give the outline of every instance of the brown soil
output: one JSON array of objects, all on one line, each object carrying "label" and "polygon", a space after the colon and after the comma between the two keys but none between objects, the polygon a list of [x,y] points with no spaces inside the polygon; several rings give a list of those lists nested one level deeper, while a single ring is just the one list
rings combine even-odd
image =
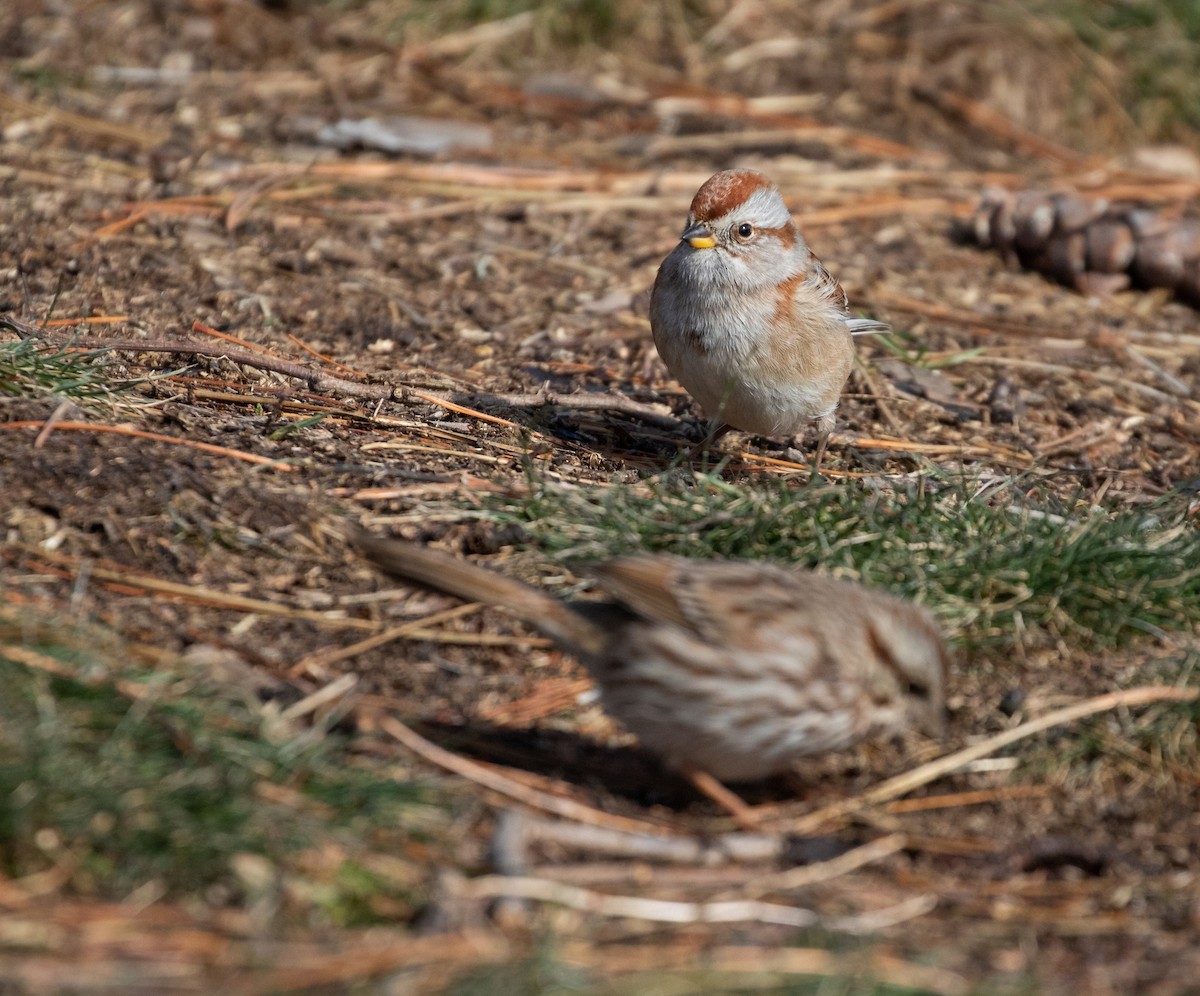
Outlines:
[{"label": "brown soil", "polygon": [[[398,48],[376,7],[271,9],[243,4],[79,3],[68,21],[27,0],[0,15],[4,84],[0,105],[0,312],[25,320],[94,318],[84,335],[144,344],[181,339],[220,348],[211,328],[334,377],[415,392],[381,402],[213,357],[125,349],[111,357],[114,373],[161,373],[118,418],[48,401],[2,401],[0,582],[8,599],[82,614],[167,651],[212,644],[307,690],[354,671],[369,694],[456,751],[556,777],[587,804],[678,828],[703,826],[713,807],[640,754],[592,707],[522,708],[581,677],[575,664],[497,612],[475,612],[447,625],[446,639],[393,643],[327,664],[323,657],[383,624],[421,618],[452,603],[401,589],[390,602],[361,596],[392,587],[349,551],[337,528],[346,520],[487,555],[515,539],[461,511],[482,488],[522,492],[528,462],[549,480],[623,484],[664,469],[701,430],[685,396],[656,361],[644,303],[658,263],[674,242],[693,189],[713,170],[741,162],[774,175],[812,243],[859,308],[912,335],[912,350],[961,360],[930,373],[865,338],[826,462],[831,474],[907,480],[928,467],[1021,480],[1027,493],[1136,505],[1200,478],[1200,331],[1196,312],[1157,293],[1086,299],[952,237],[983,185],[1064,182],[1099,190],[1130,175],[955,116],[899,85],[904,72],[961,83],[964,98],[989,98],[996,82],[959,74],[924,34],[918,62],[900,66],[901,42],[918,36],[906,19],[828,35],[871,71],[808,78],[764,57],[761,72],[700,74],[701,48],[647,35],[622,56],[586,50],[568,83],[519,68],[527,44],[540,71],[566,65],[537,33],[457,51],[438,48],[433,30]],[[1056,767],[1052,736],[1025,759],[1051,773],[1035,792],[836,829],[839,847],[897,828],[912,837],[903,853],[804,892],[798,902],[831,918],[932,895],[937,908],[880,931],[870,951],[946,970],[929,988],[1029,980],[1050,992],[1181,992],[1200,977],[1196,778],[1172,778],[1140,757]],[[1026,693],[1026,711],[1134,683],[1162,651],[1151,645],[1104,659],[1065,648],[967,662],[954,687],[953,746],[1013,724],[998,706],[1010,688]],[[312,123],[400,113],[487,125],[492,148],[420,158],[321,148]],[[601,921],[562,928],[604,950],[658,944],[666,964],[708,944],[795,945],[795,929],[746,925],[625,930]],[[804,766],[805,797],[795,812],[865,789],[906,765],[891,752],[868,749]],[[803,485],[808,470],[769,440],[736,440],[730,478],[779,473]],[[629,411],[504,402],[540,390],[615,395],[680,417],[650,422]],[[819,93],[804,112],[755,110],[733,94]],[[94,71],[114,64],[163,68],[150,83],[101,81]],[[1005,776],[982,771],[939,782],[937,792],[998,789]],[[246,596],[313,613],[246,613],[211,594]],[[794,786],[773,784],[751,790],[750,801],[793,805]],[[137,575],[191,587],[187,597],[137,585]],[[106,423],[169,436],[172,443],[97,430]],[[1031,97],[1022,126],[1045,128],[1047,110]],[[754,40],[743,25],[722,54]],[[532,578],[543,563],[523,556],[514,562]],[[661,101],[687,98],[695,105],[672,114]],[[917,764],[929,749],[913,742],[907,760]],[[102,580],[94,565],[126,574]]]}]

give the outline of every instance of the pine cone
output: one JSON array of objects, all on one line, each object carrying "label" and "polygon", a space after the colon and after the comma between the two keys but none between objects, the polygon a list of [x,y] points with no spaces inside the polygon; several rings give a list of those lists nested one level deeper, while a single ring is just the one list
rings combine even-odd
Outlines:
[{"label": "pine cone", "polygon": [[1050,192],[1027,190],[1014,193],[998,187],[986,188],[963,234],[980,246],[997,249],[1026,266],[1082,293],[1104,295],[1132,286],[1144,288],[1166,287],[1194,306],[1200,306],[1200,216],[1184,215],[1179,208],[1154,209],[1131,203],[1116,203],[1070,191]]}]

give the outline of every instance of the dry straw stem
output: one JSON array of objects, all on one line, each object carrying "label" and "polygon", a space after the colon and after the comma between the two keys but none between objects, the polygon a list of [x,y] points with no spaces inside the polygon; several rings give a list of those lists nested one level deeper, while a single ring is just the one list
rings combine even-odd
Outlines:
[{"label": "dry straw stem", "polygon": [[1028,465],[1031,461],[1030,456],[990,442],[940,444],[936,443],[922,443],[907,439],[871,438],[852,438],[839,434],[832,434],[831,439],[836,442],[844,442],[859,448],[930,455],[989,456],[1009,464]]},{"label": "dry straw stem", "polygon": [[[2,643],[0,647],[0,658],[59,677],[74,679],[78,678],[77,670],[66,665],[60,660],[27,647],[11,643]],[[151,693],[151,689],[144,685],[122,679],[115,679],[110,682],[123,696],[135,700],[145,698]]]},{"label": "dry straw stem", "polygon": [[133,208],[125,217],[94,230],[71,247],[76,249],[83,248],[92,242],[104,240],[135,226],[141,222],[156,215],[191,216],[215,216],[220,213],[219,208],[211,205],[194,203],[195,198],[173,198],[164,201]]},{"label": "dry straw stem", "polygon": [[929,796],[890,803],[884,810],[890,814],[898,814],[987,804],[1007,800],[1035,799],[1045,797],[1051,789],[1045,785],[1011,785],[988,789],[966,791],[937,796]]},{"label": "dry straw stem", "polygon": [[[248,343],[237,349],[210,345],[192,340],[179,339],[152,341],[110,339],[45,332],[31,325],[6,317],[0,317],[0,327],[10,328],[24,338],[35,336],[51,344],[82,349],[190,354],[222,359],[241,365],[303,380],[311,391],[332,393],[365,400],[403,402],[407,399],[416,399],[493,424],[516,428],[516,423],[469,407],[449,397],[402,386],[363,384],[330,375],[295,362],[280,358]],[[668,428],[677,428],[681,422],[668,414],[663,406],[643,404],[619,395],[599,395],[588,393],[560,394],[547,391],[519,394],[484,393],[459,395],[465,399],[478,398],[491,404],[513,408],[538,408],[548,406],[614,412],[628,415]],[[207,451],[237,453],[210,444],[188,444]],[[273,459],[245,454],[241,458],[263,463],[274,463]],[[163,441],[184,443],[174,437],[150,436]],[[289,465],[275,464],[283,469],[296,469]],[[110,428],[97,431],[118,431]]]},{"label": "dry straw stem", "polygon": [[340,610],[327,612],[284,605],[268,601],[160,579],[138,572],[108,567],[85,559],[51,552],[32,545],[8,543],[0,549],[20,550],[48,565],[55,565],[66,577],[94,579],[118,586],[126,593],[143,594],[150,592],[211,607],[311,622],[328,629],[376,630],[377,624],[368,620],[348,618]]},{"label": "dry straw stem", "polygon": [[1134,381],[1125,375],[1023,358],[987,355],[975,355],[958,358],[957,363],[990,366],[997,366],[1033,370],[1074,380],[1089,380],[1128,390],[1161,404],[1177,400],[1177,395]]},{"label": "dry straw stem", "polygon": [[[523,810],[507,809],[498,814],[492,846],[497,866],[507,871],[527,871],[526,852],[532,844],[553,844],[555,848],[666,865],[697,866],[708,869],[780,860],[785,842],[782,838],[753,833],[729,833],[718,838],[668,834],[656,829],[653,833],[635,832],[603,826],[535,817]],[[630,862],[618,866],[613,863],[587,865],[586,870],[594,875],[601,869],[615,870],[623,877],[638,877],[638,872]],[[551,874],[558,880],[564,880],[562,861],[555,861]],[[878,842],[873,842],[850,853],[876,855],[875,851],[864,851]],[[860,861],[864,865],[878,858],[869,856]],[[745,870],[738,870],[739,882],[745,877]],[[847,859],[847,855],[841,855],[837,860]]]},{"label": "dry straw stem", "polygon": [[[677,118],[683,115],[748,123],[788,132],[794,141],[823,142],[827,145],[891,161],[928,161],[936,157],[927,151],[844,126],[831,126],[802,114],[781,113],[778,107],[762,99],[689,85],[683,93],[676,84],[648,88],[646,93],[626,102],[631,107],[658,121]],[[529,96],[525,91],[500,84],[491,76],[470,77],[463,73],[460,78],[471,90],[471,103],[506,110],[529,103]],[[586,103],[558,100],[559,111],[568,113],[592,110]],[[725,126],[721,131],[727,140],[736,141],[737,132]],[[737,60],[739,55],[735,53],[725,58]]]},{"label": "dry straw stem", "polygon": [[[327,667],[401,638],[422,639],[433,642],[458,642],[452,633],[449,640],[438,640],[441,632],[429,628],[479,610],[479,603],[466,603],[380,632],[348,646],[318,651],[304,657],[289,669],[288,674],[293,676],[305,673],[316,675],[322,674]],[[540,638],[532,637],[519,642],[526,646],[548,646],[550,641]],[[456,634],[470,638],[484,634]],[[496,645],[489,636],[487,646]]]},{"label": "dry straw stem", "polygon": [[164,379],[185,391],[189,400],[204,400],[251,407],[262,407],[266,401],[274,401],[273,411],[278,418],[284,415],[309,416],[316,414],[328,416],[327,422],[341,424],[349,422],[378,421],[370,415],[360,410],[343,407],[333,403],[319,403],[292,398],[284,398],[278,395],[251,394],[226,390],[214,390],[204,385],[222,383],[213,379],[188,377],[181,375],[173,375]]},{"label": "dry straw stem", "polygon": [[103,325],[123,323],[130,321],[130,316],[126,314],[104,315],[75,317],[45,320],[39,324],[39,329],[58,328],[71,328],[83,325]]},{"label": "dry straw stem", "polygon": [[37,447],[43,445],[52,431],[79,431],[95,433],[109,433],[186,447],[215,455],[228,457],[250,463],[268,466],[272,469],[284,472],[297,471],[297,466],[276,459],[213,444],[136,429],[130,427],[70,421],[59,421],[53,418],[49,420],[20,420],[0,423],[0,427],[7,430],[20,429],[39,429]]},{"label": "dry straw stem", "polygon": [[402,50],[404,60],[418,61],[454,58],[477,51],[480,47],[512,39],[516,36],[530,33],[536,25],[534,11],[524,11],[514,15],[482,22],[456,32],[441,35],[426,42],[408,46]]},{"label": "dry straw stem", "polygon": [[984,131],[1021,152],[1061,166],[1083,171],[1103,164],[1101,160],[1086,157],[1024,128],[1002,113],[979,102],[946,89],[945,87],[917,82],[912,88],[914,95],[947,113],[960,118],[976,129]]},{"label": "dry straw stem", "polygon": [[[665,136],[656,138],[647,145],[644,154],[653,159],[667,159],[679,156],[720,154],[726,156],[743,149],[759,149],[766,146],[793,147],[800,143],[822,143],[832,146],[841,146],[896,161],[909,160],[930,160],[931,153],[879,139],[874,139],[840,126],[814,125],[748,129],[735,132],[704,133],[695,135]],[[947,205],[942,200],[939,209],[944,211]]]},{"label": "dry straw stem", "polygon": [[923,895],[915,896],[893,906],[854,916],[823,917],[810,909],[749,899],[701,902],[686,902],[631,896],[612,895],[552,880],[525,876],[493,875],[448,882],[448,891],[454,896],[473,899],[524,899],[552,903],[597,916],[618,917],[652,922],[686,924],[751,922],[777,924],[799,928],[820,926],[848,933],[865,934],[927,914],[936,906],[936,897]]},{"label": "dry straw stem", "polygon": [[391,400],[395,398],[395,390],[387,387],[361,384],[328,375],[297,363],[272,356],[260,347],[245,342],[240,349],[210,345],[193,340],[175,339],[153,341],[112,339],[59,333],[47,333],[36,327],[9,317],[0,317],[0,327],[7,327],[24,338],[35,336],[50,344],[75,348],[147,353],[154,352],[196,355],[224,359],[239,364],[304,380],[312,390],[331,390],[348,396],[377,400]]},{"label": "dry straw stem", "polygon": [[345,373],[362,378],[363,374],[353,368],[339,362],[332,357],[318,351],[293,334],[287,332],[286,337],[289,342],[306,352],[326,365],[339,369]]},{"label": "dry straw stem", "polygon": [[1142,177],[1135,174],[1119,173],[1111,175],[1082,174],[1073,185],[1092,196],[1113,201],[1133,201],[1171,204],[1181,209],[1184,203],[1200,194],[1200,181],[1162,175]]},{"label": "dry straw stem", "polygon": [[839,822],[857,810],[879,804],[903,795],[1019,741],[1052,728],[1103,712],[1158,702],[1193,702],[1200,696],[1200,690],[1169,686],[1144,686],[1110,693],[1086,700],[1036,718],[965,749],[935,760],[913,770],[894,777],[862,795],[846,799],[773,828],[782,832],[797,834],[810,833],[825,824]]},{"label": "dry straw stem", "polygon": [[1089,447],[1096,445],[1118,433],[1118,422],[1114,419],[1104,419],[1069,431],[1058,437],[1033,445],[1033,451],[1041,457],[1045,457],[1061,452],[1082,451]]},{"label": "dry straw stem", "polygon": [[[913,314],[929,320],[940,321],[969,329],[981,329],[995,334],[1033,339],[1040,342],[1052,337],[1070,341],[1093,341],[1071,333],[1076,327],[1058,326],[989,315],[926,301],[907,295],[881,289],[872,293],[872,302],[890,310]],[[1108,333],[1117,344],[1127,342],[1140,346],[1160,346],[1174,353],[1184,352],[1191,353],[1200,352],[1200,335],[1172,332],[1156,332],[1133,329],[1123,329],[1115,333]]]},{"label": "dry straw stem", "polygon": [[594,686],[589,678],[563,678],[548,678],[538,682],[535,691],[527,697],[481,709],[479,715],[481,719],[509,726],[528,726],[549,715],[574,706],[581,696]]},{"label": "dry straw stem", "polygon": [[265,972],[248,982],[239,982],[231,991],[243,996],[254,996],[306,990],[318,987],[336,987],[378,976],[390,975],[402,970],[436,965],[451,966],[490,964],[510,960],[513,954],[506,942],[496,933],[477,932],[416,936],[398,931],[382,931],[378,929],[366,932],[367,941],[356,944],[338,943],[336,952],[324,953],[329,945],[305,945],[280,958],[279,962],[290,967]]},{"label": "dry straw stem", "polygon": [[424,482],[395,487],[333,488],[326,492],[330,498],[344,498],[360,503],[383,501],[392,501],[399,498],[426,498],[452,496],[467,493],[475,495],[486,493],[511,494],[511,488],[498,485],[492,481],[463,474],[453,480]]},{"label": "dry straw stem", "polygon": [[356,674],[344,674],[284,709],[280,716],[286,720],[296,720],[316,711],[325,705],[343,700],[353,692],[359,682]]},{"label": "dry straw stem", "polygon": [[[855,812],[895,799],[1023,739],[1097,713],[1157,702],[1191,702],[1200,697],[1200,690],[1167,686],[1148,686],[1105,694],[1049,713],[972,746],[892,778],[862,795],[848,798],[801,817],[777,819],[765,814],[761,825],[775,833],[801,835],[810,833],[827,824],[842,822]],[[664,832],[651,824],[620,817],[614,817],[573,801],[520,784],[492,767],[486,767],[453,754],[427,740],[390,715],[377,721],[376,725],[424,759],[525,804],[582,822],[623,830],[660,835]],[[968,805],[981,801],[974,792],[961,795],[957,804]]]},{"label": "dry straw stem", "polygon": [[117,141],[143,149],[151,149],[164,143],[170,137],[166,131],[140,129],[62,110],[50,105],[23,100],[11,94],[0,91],[0,107],[25,117],[39,119],[47,118],[74,132],[79,132]]},{"label": "dry straw stem", "polygon": [[[747,864],[784,863],[791,838],[786,836],[736,832],[715,836],[674,836],[630,832],[534,817],[514,808],[500,814],[492,845],[498,866],[509,872],[527,872],[526,850],[533,844],[549,843],[560,849],[631,860],[567,865],[559,859],[546,865],[543,876],[579,884],[620,883],[629,888],[645,883],[645,864],[655,863],[654,883],[663,888],[717,884],[733,886],[737,895],[756,898],[766,894],[788,891],[824,882],[878,862],[901,850],[967,855],[996,853],[1001,847],[994,841],[924,837],[906,833],[890,833],[827,861],[772,872],[748,879]],[[884,808],[887,814],[985,804],[1008,799],[1043,798],[1051,791],[1048,786],[1004,786],[997,789],[912,800]]]},{"label": "dry straw stem", "polygon": [[793,891],[836,878],[882,860],[909,846],[908,840],[904,834],[894,833],[860,846],[829,860],[769,874],[750,879],[737,891],[745,897],[754,898],[765,895]]},{"label": "dry straw stem", "polygon": [[[416,216],[441,216],[493,210],[518,203],[533,211],[573,212],[598,208],[677,212],[712,172],[695,170],[541,169],[459,163],[333,162],[302,166],[286,163],[256,164],[197,178],[205,185],[225,189],[266,177],[311,182],[299,190],[270,190],[264,200],[289,203],[328,195],[328,186],[311,183],[313,179],[360,185],[401,182],[408,199],[416,192],[445,199],[447,203],[401,208],[373,202],[372,219],[377,221],[383,209],[389,221]],[[1016,186],[1022,181],[1019,175],[984,171],[950,171],[934,169],[899,169],[893,166],[815,173],[790,170],[782,163],[774,176],[786,194],[789,187],[802,185],[808,196],[831,201],[841,196],[860,203],[863,191],[880,190],[881,203],[890,203],[896,213],[907,211],[911,203],[924,212],[937,202],[946,211],[969,213],[968,197],[986,184]],[[202,206],[212,214],[229,202],[229,196],[179,199],[138,204],[134,209],[168,213],[175,209],[191,212]],[[324,202],[323,207],[343,215],[358,202],[341,199]],[[895,193],[907,187],[935,191],[932,195],[911,200]],[[942,194],[949,188],[962,190],[960,197]],[[724,148],[736,135],[722,132]]]},{"label": "dry straw stem", "polygon": [[[671,947],[659,936],[650,943],[598,946],[576,941],[560,948],[557,953],[567,963],[611,973],[651,973],[651,978],[660,983],[665,972],[708,973],[729,973],[750,991],[750,978],[767,979],[774,975],[827,977],[836,981],[833,991],[845,991],[846,978],[860,980],[865,976],[885,981],[891,986],[946,996],[964,996],[974,990],[964,977],[952,971],[914,963],[877,951],[861,954],[842,955],[821,948],[734,946],[707,948],[699,955],[693,937]],[[680,991],[699,992],[703,989],[698,986]]]}]

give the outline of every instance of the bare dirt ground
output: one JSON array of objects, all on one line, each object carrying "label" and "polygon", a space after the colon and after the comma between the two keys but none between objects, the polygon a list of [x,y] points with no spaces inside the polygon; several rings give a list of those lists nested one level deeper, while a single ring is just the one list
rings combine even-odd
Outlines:
[{"label": "bare dirt ground", "polygon": [[[390,21],[382,8],[79,2],[66,17],[29,0],[0,13],[4,83],[0,99],[0,313],[61,333],[122,342],[112,373],[157,377],[115,419],[52,400],[1,400],[2,585],[7,601],[86,616],[163,651],[209,646],[307,693],[351,672],[372,711],[403,717],[452,751],[512,766],[586,805],[676,832],[713,826],[714,808],[643,757],[578,693],[585,683],[575,664],[498,613],[474,611],[431,635],[338,655],[379,628],[439,613],[452,602],[395,589],[349,551],[336,526],[350,520],[479,555],[502,552],[521,537],[463,511],[482,493],[522,495],[537,481],[619,487],[665,471],[702,430],[684,392],[665,375],[650,340],[645,301],[658,263],[675,241],[692,192],[712,171],[739,163],[763,168],[779,182],[807,236],[859,308],[908,334],[908,358],[864,340],[826,463],[831,482],[906,481],[933,470],[1015,484],[1022,495],[1131,508],[1200,479],[1200,327],[1196,311],[1157,292],[1087,299],[951,237],[985,184],[1132,184],[1178,198],[1179,181],[1117,168],[1118,123],[1078,154],[1043,138],[1061,72],[1044,37],[1000,37],[966,73],[950,50],[974,28],[948,5],[939,39],[869,3],[793,32],[775,6],[684,45],[665,22],[610,54],[587,46],[576,62],[523,20],[481,39],[459,24]],[[881,909],[908,910],[844,950],[861,971],[926,991],[1185,992],[1200,978],[1200,835],[1195,772],[1171,773],[1135,755],[1058,768],[1053,737],[1036,748],[1048,775],[1009,787],[991,771],[956,775],[933,793],[985,792],[980,805],[876,812],[827,832],[839,849],[902,832],[906,846],[801,893],[827,923]],[[436,963],[520,956],[531,934],[572,939],[560,953],[584,966],[684,967],[713,944],[736,978],[738,949],[773,957],[842,945],[841,936],[764,923],[655,925],[574,914],[549,927],[511,919],[469,924],[487,944]],[[1105,656],[1043,645],[1016,659],[980,652],[955,679],[951,747],[1015,724],[1000,701],[1018,687],[1032,711],[1142,681],[1163,651],[1152,642]],[[490,143],[423,156],[327,148],[315,136],[326,122],[402,113],[482,126]],[[867,749],[804,767],[805,798],[776,783],[750,793],[793,816],[865,790],[904,767],[904,759]],[[995,96],[1001,67],[1019,77],[1023,61],[1046,70],[1011,130],[921,98],[919,84],[956,82],[968,106]],[[770,474],[806,486],[808,468],[770,441],[737,439],[728,449],[730,481]],[[665,877],[638,863],[614,893],[715,898],[740,879]],[[474,868],[503,802],[481,788],[478,809],[438,860]],[[345,959],[343,975],[267,976],[252,986],[339,985],[374,973]],[[631,401],[622,411],[529,397],[539,391]],[[13,983],[37,989],[16,942],[4,954]],[[222,968],[180,955],[195,971],[182,987],[204,988]],[[748,47],[781,37],[797,42],[789,60]],[[281,357],[308,369],[310,381],[264,369]],[[319,939],[324,951],[358,943],[351,930]],[[546,561],[521,556],[516,571],[550,576]],[[752,104],[746,97],[801,93],[791,105]],[[76,900],[63,896],[36,915],[50,923]],[[432,772],[391,744],[388,762]],[[934,756],[914,740],[909,763]],[[36,954],[51,981],[54,951]],[[299,927],[288,942],[319,944]]]}]

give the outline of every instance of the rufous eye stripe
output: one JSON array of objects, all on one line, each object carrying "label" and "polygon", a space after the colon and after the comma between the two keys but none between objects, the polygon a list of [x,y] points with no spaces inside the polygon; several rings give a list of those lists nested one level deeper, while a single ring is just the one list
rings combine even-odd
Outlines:
[{"label": "rufous eye stripe", "polygon": [[757,229],[757,234],[761,237],[774,237],[778,239],[782,246],[786,249],[791,249],[796,245],[797,232],[793,224],[785,226],[768,228],[761,228]]}]

